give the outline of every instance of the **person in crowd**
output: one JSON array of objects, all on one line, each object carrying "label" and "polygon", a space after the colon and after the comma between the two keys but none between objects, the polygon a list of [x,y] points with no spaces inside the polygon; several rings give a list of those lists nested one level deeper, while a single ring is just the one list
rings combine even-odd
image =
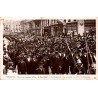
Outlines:
[{"label": "person in crowd", "polygon": [[81,54],[81,59],[83,66],[85,69],[86,75],[89,67],[89,63],[88,60],[87,53],[83,52],[82,56]]},{"label": "person in crowd", "polygon": [[27,69],[25,61],[22,59],[18,62],[18,74],[27,74]]},{"label": "person in crowd", "polygon": [[60,58],[58,52],[56,51],[52,58],[52,67],[51,67],[53,75],[54,74],[60,74]]},{"label": "person in crowd", "polygon": [[62,58],[62,65],[61,70],[61,74],[68,74],[69,73],[69,69],[68,60],[65,53],[63,53]]},{"label": "person in crowd", "polygon": [[45,69],[42,64],[40,65],[39,66],[36,70],[36,74],[45,74]]}]

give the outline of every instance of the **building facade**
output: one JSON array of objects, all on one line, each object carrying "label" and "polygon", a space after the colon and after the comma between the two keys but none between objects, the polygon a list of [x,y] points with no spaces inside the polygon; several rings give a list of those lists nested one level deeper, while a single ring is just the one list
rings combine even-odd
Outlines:
[{"label": "building facade", "polygon": [[83,35],[83,33],[88,32],[89,32],[90,29],[95,30],[96,28],[96,20],[92,19],[88,19],[82,20],[83,19],[79,20],[67,20],[66,24],[67,34],[71,34],[74,33],[74,35],[81,34],[79,35]]},{"label": "building facade", "polygon": [[58,35],[63,34],[61,33],[65,30],[64,25],[65,22],[62,21],[57,19],[50,19],[52,20],[46,19],[43,19],[39,20],[33,20],[29,21],[29,28],[32,34],[37,35],[41,35],[42,36],[46,35],[51,36],[49,35],[56,36],[60,36]]},{"label": "building facade", "polygon": [[5,20],[3,26],[4,24],[4,34],[15,34],[23,32],[25,33],[29,33],[33,35],[42,36],[46,35],[50,36],[50,35],[54,36],[58,36],[64,32],[65,34],[66,25],[64,21],[65,20],[58,19],[60,20],[56,19],[36,19],[34,20],[16,20],[18,21],[12,20]]},{"label": "building facade", "polygon": [[3,33],[5,34],[9,34],[7,35],[12,34],[13,34],[22,32],[22,28],[20,22],[21,21],[15,20],[16,21],[10,20],[4,20],[3,25],[4,29]]},{"label": "building facade", "polygon": [[51,36],[49,35],[54,36],[59,36],[63,34],[65,35],[69,35],[74,33],[74,35],[79,35],[77,34],[83,35],[84,32],[88,32],[90,29],[95,30],[96,28],[96,20],[92,19],[80,20],[70,19],[66,20],[62,19],[36,19],[34,20],[4,20],[4,25],[3,23],[4,29],[4,34],[15,34],[23,32],[26,33],[33,35],[42,36],[46,35]]}]

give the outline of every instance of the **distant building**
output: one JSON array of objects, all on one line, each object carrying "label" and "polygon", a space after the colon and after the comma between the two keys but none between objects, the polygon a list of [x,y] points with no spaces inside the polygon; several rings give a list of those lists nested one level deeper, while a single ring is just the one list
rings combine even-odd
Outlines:
[{"label": "distant building", "polygon": [[20,21],[16,20],[18,21],[10,20],[4,20],[3,27],[4,25],[4,32],[2,33],[7,34],[11,34],[20,33],[22,30],[20,23]]},{"label": "distant building", "polygon": [[30,34],[35,35],[41,36],[46,35],[58,36],[63,33],[65,33],[66,29],[66,24],[65,20],[59,19],[36,19],[32,20],[16,20],[18,21],[14,20],[5,20],[4,23],[4,34],[15,34],[23,32],[26,33],[30,33],[28,34],[32,33]]},{"label": "distant building", "polygon": [[90,19],[83,20],[81,19],[82,20],[68,19],[67,20],[61,19],[34,19],[32,20],[4,20],[4,34],[15,34],[20,33],[22,32],[26,34],[27,33],[33,35],[42,36],[47,35],[58,36],[62,35],[62,34],[66,36],[66,35],[70,35],[74,34],[75,35],[79,35],[77,34],[83,35],[84,32],[88,32],[90,29],[95,30],[96,28],[96,20]]},{"label": "distant building", "polygon": [[82,20],[83,19],[79,20],[69,20],[71,19],[67,20],[66,25],[67,34],[70,34],[74,32],[76,36],[78,34],[83,35],[83,33],[88,32],[90,29],[95,30],[96,26],[96,20],[92,19],[88,19]]},{"label": "distant building", "polygon": [[63,34],[61,33],[65,30],[64,27],[65,22],[62,21],[57,19],[50,19],[52,20],[46,19],[38,19],[40,20],[35,19],[37,20],[32,20],[26,23],[30,24],[29,25],[29,30],[32,34],[37,35],[42,35],[40,36],[46,35],[59,36],[61,34]]}]

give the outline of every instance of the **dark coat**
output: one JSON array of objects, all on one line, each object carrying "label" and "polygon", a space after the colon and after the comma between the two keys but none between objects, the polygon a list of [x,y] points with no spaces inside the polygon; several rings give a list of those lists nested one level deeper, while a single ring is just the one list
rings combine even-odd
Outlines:
[{"label": "dark coat", "polygon": [[58,55],[55,55],[52,59],[52,67],[51,65],[52,73],[55,74],[60,74],[60,67],[59,69],[60,63],[60,59]]},{"label": "dark coat", "polygon": [[63,56],[62,61],[61,65],[62,63],[61,68],[62,66],[61,70],[61,74],[67,73],[68,75],[69,71],[69,68],[68,61],[65,56],[64,58]]},{"label": "dark coat", "polygon": [[31,57],[29,62],[28,59],[28,58],[29,57],[25,58],[25,60],[27,68],[27,74],[31,74],[31,69],[32,63],[32,59]]},{"label": "dark coat", "polygon": [[88,53],[88,59],[90,66],[93,62],[91,61],[93,60],[91,55]]},{"label": "dark coat", "polygon": [[86,58],[83,54],[81,57],[81,62],[82,60],[83,65],[87,70],[88,66],[87,55]]},{"label": "dark coat", "polygon": [[75,65],[72,55],[69,55],[68,60],[68,64],[70,67],[71,74],[74,74],[73,70]]},{"label": "dark coat", "polygon": [[72,55],[69,55],[68,60],[69,67],[70,66],[74,66],[75,65],[74,62]]},{"label": "dark coat", "polygon": [[18,73],[21,74],[26,74],[27,70],[26,64],[25,61],[21,60],[23,61],[19,61],[18,66]]},{"label": "dark coat", "polygon": [[47,58],[43,60],[43,66],[45,69],[45,73],[48,74],[49,74],[49,68],[50,60]]},{"label": "dark coat", "polygon": [[55,55],[52,59],[52,66],[56,68],[57,67],[60,65],[60,59],[59,55]]},{"label": "dark coat", "polygon": [[33,60],[35,59],[31,59],[30,65],[31,63],[30,68],[31,66],[30,70],[30,74],[36,74],[36,70],[38,67],[38,59]]}]

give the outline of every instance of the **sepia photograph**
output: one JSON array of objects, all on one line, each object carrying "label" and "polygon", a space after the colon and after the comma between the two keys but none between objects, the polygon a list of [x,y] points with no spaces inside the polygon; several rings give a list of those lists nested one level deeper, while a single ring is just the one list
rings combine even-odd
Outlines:
[{"label": "sepia photograph", "polygon": [[0,7],[0,96],[4,98],[12,98],[13,96],[17,98],[21,96],[21,97],[25,98],[29,97],[40,98],[40,97],[45,98],[49,98],[53,97],[60,98],[73,98],[75,95],[75,98],[84,98],[84,96],[87,98],[98,98],[98,82],[97,84],[98,76],[98,44],[98,15],[97,10],[98,5],[97,0],[40,0],[0,0]]},{"label": "sepia photograph", "polygon": [[2,73],[5,75],[93,75],[91,74],[96,75],[96,19],[4,19],[3,26],[3,58]]}]

